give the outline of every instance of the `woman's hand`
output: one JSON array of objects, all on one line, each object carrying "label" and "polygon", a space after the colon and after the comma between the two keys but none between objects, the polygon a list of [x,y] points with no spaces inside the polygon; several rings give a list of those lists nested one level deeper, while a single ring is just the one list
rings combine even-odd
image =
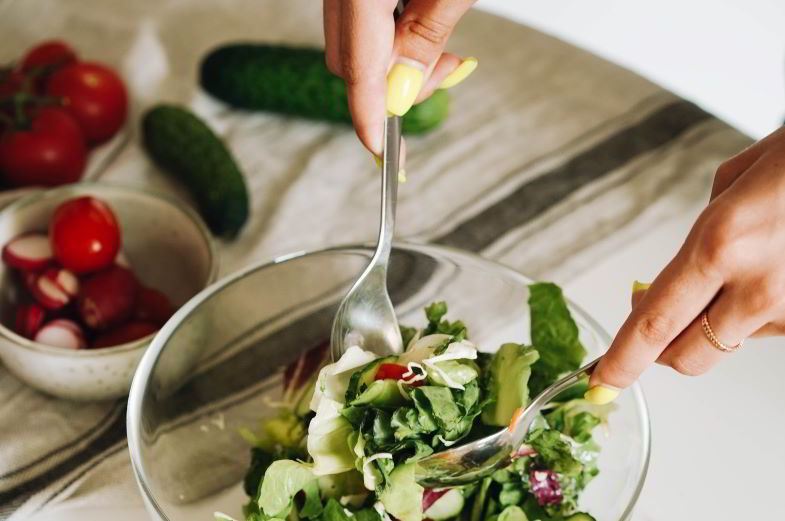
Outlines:
[{"label": "woman's hand", "polygon": [[701,375],[730,355],[712,344],[702,326],[701,318],[705,309],[710,326],[719,341],[726,346],[736,346],[749,336],[768,336],[785,334],[785,160],[785,126],[779,130],[722,164],[716,172],[710,203],[697,220],[681,249],[650,286],[633,293],[634,308],[609,349],[593,373],[587,399],[599,403],[613,400],[620,389],[631,385],[652,362],[666,365],[685,375]]},{"label": "woman's hand", "polygon": [[411,0],[397,22],[392,18],[398,0],[324,0],[324,23],[326,60],[329,70],[344,79],[347,85],[349,106],[357,133],[363,144],[376,156],[381,155],[384,118],[387,112],[403,116],[415,102],[426,98],[437,88],[449,88],[466,78],[477,67],[477,60],[472,58],[464,59],[443,51],[450,34],[461,17],[473,4],[475,0]]}]

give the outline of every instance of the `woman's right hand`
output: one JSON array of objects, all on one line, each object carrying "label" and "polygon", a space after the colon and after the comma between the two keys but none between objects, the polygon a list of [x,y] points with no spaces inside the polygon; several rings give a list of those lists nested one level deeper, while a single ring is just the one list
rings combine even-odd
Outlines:
[{"label": "woman's right hand", "polygon": [[355,128],[362,143],[377,157],[381,155],[384,118],[388,112],[402,117],[415,102],[425,99],[437,88],[450,88],[466,78],[478,66],[475,58],[463,58],[442,51],[455,26],[475,0],[411,0],[397,22],[392,18],[398,0],[324,0],[324,21],[326,60],[329,70],[344,79],[347,86],[349,106]]}]

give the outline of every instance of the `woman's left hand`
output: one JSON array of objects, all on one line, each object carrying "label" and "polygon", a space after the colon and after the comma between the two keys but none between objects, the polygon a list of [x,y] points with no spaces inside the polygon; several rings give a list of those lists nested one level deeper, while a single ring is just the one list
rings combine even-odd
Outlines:
[{"label": "woman's left hand", "polygon": [[649,287],[634,294],[634,308],[618,333],[610,348],[593,373],[587,398],[598,403],[614,399],[619,390],[632,384],[649,365],[655,362],[666,365],[685,375],[701,375],[730,355],[711,342],[701,320],[705,309],[710,329],[722,346],[734,347],[750,336],[768,336],[785,334],[785,149],[785,126],[722,164],[716,172],[710,203],[699,217],[678,253]]}]

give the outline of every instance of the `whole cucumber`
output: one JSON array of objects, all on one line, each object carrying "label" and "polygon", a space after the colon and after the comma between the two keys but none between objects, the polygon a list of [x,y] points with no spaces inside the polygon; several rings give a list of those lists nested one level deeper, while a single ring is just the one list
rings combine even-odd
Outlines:
[{"label": "whole cucumber", "polygon": [[[203,60],[200,70],[200,84],[211,95],[237,108],[271,111],[315,119],[351,123],[344,82],[326,68],[323,50],[275,45],[242,43],[226,45],[213,50]],[[403,119],[403,131],[410,134],[423,133],[436,127],[446,118],[449,108],[449,96],[446,91],[438,90],[428,99],[413,107]]]},{"label": "whole cucumber", "polygon": [[223,143],[204,122],[184,107],[172,105],[157,105],[149,110],[142,118],[143,143],[150,156],[159,166],[179,180],[190,191],[197,203],[201,214],[212,231],[216,234],[232,238],[237,235],[247,219],[249,211],[248,195],[244,179],[232,155]]}]

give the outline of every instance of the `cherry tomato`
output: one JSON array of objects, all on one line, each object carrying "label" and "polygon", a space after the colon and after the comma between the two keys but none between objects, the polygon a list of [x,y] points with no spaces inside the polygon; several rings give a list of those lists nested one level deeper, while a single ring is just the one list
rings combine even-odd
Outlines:
[{"label": "cherry tomato", "polygon": [[56,209],[50,225],[50,237],[54,257],[64,267],[78,274],[83,274],[102,269],[112,265],[121,245],[120,229],[117,220],[108,205],[98,199],[88,196],[68,200]]},{"label": "cherry tomato", "polygon": [[118,131],[125,121],[127,112],[127,95],[125,87],[119,76],[109,68],[96,63],[79,62],[58,70],[49,79],[46,90],[49,95],[63,97],[66,109],[77,119],[89,144],[98,144],[108,140]]},{"label": "cherry tomato", "polygon": [[74,50],[65,42],[58,40],[49,40],[40,43],[29,50],[23,59],[20,68],[22,72],[29,72],[35,69],[46,67],[56,68],[76,63],[77,56]]},{"label": "cherry tomato", "polygon": [[[391,363],[381,363],[374,377],[374,380],[385,380],[389,379],[396,380],[407,380],[404,376],[409,370],[407,367],[399,364]],[[416,386],[423,385],[424,381],[420,380],[420,381],[413,382],[409,385]]]},{"label": "cherry tomato", "polygon": [[0,136],[0,173],[6,184],[15,187],[34,185],[53,186],[77,181],[81,178],[86,164],[87,153],[81,131],[73,117],[61,108],[48,107],[38,110],[33,116],[29,129],[18,130],[12,129]]}]

